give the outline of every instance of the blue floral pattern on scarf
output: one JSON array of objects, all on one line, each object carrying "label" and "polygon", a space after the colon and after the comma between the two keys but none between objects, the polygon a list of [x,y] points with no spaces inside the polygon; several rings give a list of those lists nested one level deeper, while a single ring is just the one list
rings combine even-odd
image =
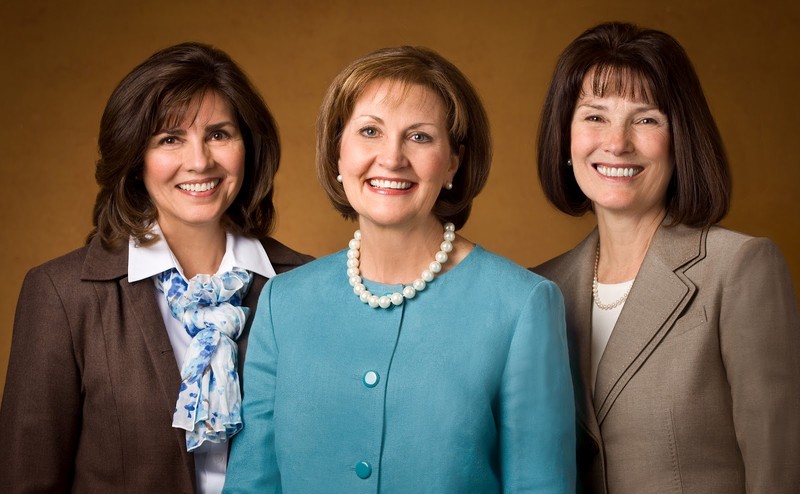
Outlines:
[{"label": "blue floral pattern on scarf", "polygon": [[241,307],[242,300],[251,286],[252,280],[250,273],[239,268],[217,275],[198,274],[187,282],[175,268],[155,276],[156,286],[164,293],[172,314],[183,326],[192,339],[186,354],[181,371],[182,382],[173,416],[172,427],[186,430],[186,451],[193,451],[206,441],[217,443],[225,441],[242,429],[241,412],[241,396],[237,366],[238,349],[235,340],[242,334],[249,311],[248,307]]}]

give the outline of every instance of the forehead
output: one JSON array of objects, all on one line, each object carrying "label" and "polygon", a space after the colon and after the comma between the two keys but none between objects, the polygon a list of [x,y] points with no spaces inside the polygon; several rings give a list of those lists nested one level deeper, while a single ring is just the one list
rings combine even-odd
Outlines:
[{"label": "forehead", "polygon": [[221,114],[233,119],[233,107],[228,99],[215,90],[205,90],[189,95],[172,95],[165,97],[160,106],[159,115],[155,131],[162,128],[175,128],[185,126],[191,126],[202,112],[206,118],[214,114]]},{"label": "forehead", "polygon": [[441,97],[429,87],[421,84],[388,79],[378,79],[367,84],[355,102],[353,113],[354,117],[359,111],[367,108],[380,109],[387,111],[394,111],[401,110],[427,114],[434,116],[444,116],[444,103]]},{"label": "forehead", "polygon": [[607,66],[596,66],[589,70],[584,77],[578,99],[584,99],[594,97],[602,97],[617,96],[634,102],[659,105],[654,94],[652,82],[642,73],[632,68],[606,65]]}]

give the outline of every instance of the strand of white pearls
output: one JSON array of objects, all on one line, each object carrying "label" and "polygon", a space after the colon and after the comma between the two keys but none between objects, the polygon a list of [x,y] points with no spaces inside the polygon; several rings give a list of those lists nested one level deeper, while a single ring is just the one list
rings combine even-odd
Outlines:
[{"label": "strand of white pearls", "polygon": [[347,274],[354,293],[363,302],[374,308],[388,309],[389,307],[401,305],[405,300],[414,298],[418,292],[422,292],[441,270],[443,265],[448,259],[448,255],[453,249],[452,243],[455,239],[455,225],[449,222],[444,225],[443,241],[440,245],[440,250],[435,254],[434,259],[412,284],[403,286],[402,292],[395,292],[390,295],[377,296],[372,294],[365,286],[360,275],[359,264],[361,241],[361,230],[356,230],[353,238],[349,243],[349,249],[347,253]]},{"label": "strand of white pearls", "polygon": [[599,296],[598,277],[598,270],[600,250],[599,243],[596,252],[596,256],[594,266],[592,289],[593,299],[596,306],[600,309],[606,311],[612,310],[621,305],[626,301],[630,292],[632,285],[628,287],[624,294],[618,299],[608,304],[602,303]]}]

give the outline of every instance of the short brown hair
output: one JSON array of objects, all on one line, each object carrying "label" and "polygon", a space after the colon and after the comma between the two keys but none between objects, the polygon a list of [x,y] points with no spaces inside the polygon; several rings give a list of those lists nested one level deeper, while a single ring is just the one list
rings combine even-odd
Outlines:
[{"label": "short brown hair", "polygon": [[325,95],[317,122],[316,165],[318,178],[334,206],[345,218],[355,219],[357,214],[348,201],[343,189],[336,179],[342,132],[351,115],[356,102],[370,82],[377,80],[397,81],[403,84],[418,84],[430,89],[440,96],[445,104],[450,145],[455,153],[462,149],[460,166],[454,178],[452,190],[442,190],[434,206],[433,212],[441,222],[453,222],[458,230],[464,225],[469,216],[473,200],[484,186],[490,169],[492,152],[488,118],[477,93],[465,75],[454,65],[432,50],[421,47],[401,46],[376,50],[348,65],[332,82]]},{"label": "short brown hair", "polygon": [[143,184],[144,155],[148,141],[163,125],[181,121],[195,100],[207,92],[215,92],[228,101],[236,117],[245,145],[245,167],[243,185],[224,217],[225,226],[229,231],[256,238],[265,238],[270,232],[274,222],[273,183],[280,161],[280,144],[276,125],[265,103],[240,67],[223,51],[204,44],[190,42],[171,46],[155,53],[125,76],[110,96],[101,120],[98,143],[100,157],[96,166],[96,180],[100,188],[94,208],[93,220],[94,228],[89,237],[99,236],[106,248],[118,247],[132,238],[138,243],[146,245],[157,239],[152,232],[153,221],[157,219],[157,210]]},{"label": "short brown hair", "polygon": [[632,24],[613,22],[598,25],[584,32],[569,45],[559,57],[544,103],[538,135],[538,168],[540,181],[548,200],[564,213],[579,216],[592,209],[591,203],[578,186],[571,169],[566,165],[570,155],[570,129],[576,103],[581,98],[585,76],[593,74],[592,87],[595,95],[601,96],[607,91],[653,103],[668,117],[671,136],[671,148],[675,169],[667,190],[666,208],[673,224],[704,226],[719,222],[729,211],[731,184],[729,167],[719,131],[712,116],[697,75],[685,51],[673,37],[661,31],[640,28]]}]

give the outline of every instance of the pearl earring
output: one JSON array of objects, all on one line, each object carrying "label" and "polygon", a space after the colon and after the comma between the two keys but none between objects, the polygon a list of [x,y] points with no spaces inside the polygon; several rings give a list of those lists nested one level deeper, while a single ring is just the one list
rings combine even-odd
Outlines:
[{"label": "pearl earring", "polygon": [[447,182],[444,186],[445,189],[448,190],[452,190],[453,188],[453,183],[451,182]]},{"label": "pearl earring", "polygon": [[568,167],[572,167],[573,165],[573,163],[571,159],[568,159],[567,161],[567,165]]},{"label": "pearl earring", "polygon": [[341,174],[338,174],[336,178],[337,182],[342,183],[343,183],[343,178]]}]

